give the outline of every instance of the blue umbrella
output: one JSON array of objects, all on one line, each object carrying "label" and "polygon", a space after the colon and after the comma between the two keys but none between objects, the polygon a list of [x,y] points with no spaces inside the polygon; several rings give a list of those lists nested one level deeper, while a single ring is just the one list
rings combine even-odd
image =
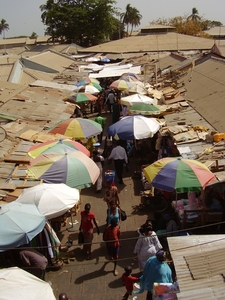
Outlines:
[{"label": "blue umbrella", "polygon": [[34,204],[24,204],[16,202],[12,202],[7,204],[1,204],[0,207],[0,251],[6,250],[10,248],[14,248],[26,244],[39,233],[42,231],[45,225],[46,221],[45,217],[43,215]]}]

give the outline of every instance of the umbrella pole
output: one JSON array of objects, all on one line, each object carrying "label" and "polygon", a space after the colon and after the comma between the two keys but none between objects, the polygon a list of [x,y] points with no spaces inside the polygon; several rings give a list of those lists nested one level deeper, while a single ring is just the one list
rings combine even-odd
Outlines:
[{"label": "umbrella pole", "polygon": [[177,197],[177,191],[175,189],[176,193],[176,210],[177,208],[177,199],[178,195]]}]

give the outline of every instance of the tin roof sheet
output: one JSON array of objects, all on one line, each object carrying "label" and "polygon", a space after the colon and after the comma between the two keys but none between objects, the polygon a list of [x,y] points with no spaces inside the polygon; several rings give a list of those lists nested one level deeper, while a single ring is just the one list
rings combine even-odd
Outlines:
[{"label": "tin roof sheet", "polygon": [[194,235],[174,237],[170,237],[167,239],[176,272],[177,278],[179,285],[180,291],[177,295],[179,300],[184,299],[192,300],[200,298],[205,300],[220,299],[224,299],[225,296],[224,279],[221,274],[225,274],[225,265],[222,261],[225,245],[225,235],[221,234],[219,235]]},{"label": "tin roof sheet", "polygon": [[54,70],[57,70],[58,72],[62,72],[67,68],[73,63],[74,63],[74,60],[55,52],[49,51],[47,51],[30,57],[28,58],[27,59],[31,61],[45,66]]},{"label": "tin roof sheet", "polygon": [[80,50],[80,52],[90,52],[115,53],[138,52],[147,52],[170,51],[199,50],[207,50],[211,49],[214,43],[213,39],[209,39],[191,36],[179,34],[173,32],[169,32],[164,34],[153,35],[149,34],[145,35],[138,35],[129,37],[114,41],[109,42]]},{"label": "tin roof sheet", "polygon": [[187,90],[185,94],[185,98],[186,100],[190,99],[191,100],[190,104],[195,110],[201,114],[202,118],[206,119],[218,132],[225,132],[224,109],[225,111],[225,86],[224,81],[225,65],[225,61],[221,59],[210,58],[197,65],[191,70],[184,79],[185,86]]}]

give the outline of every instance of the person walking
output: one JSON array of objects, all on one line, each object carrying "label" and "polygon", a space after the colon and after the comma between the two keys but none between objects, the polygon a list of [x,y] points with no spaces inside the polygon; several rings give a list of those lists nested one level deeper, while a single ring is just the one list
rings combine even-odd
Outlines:
[{"label": "person walking", "polygon": [[104,158],[101,154],[99,150],[99,148],[97,151],[97,149],[93,151],[93,160],[96,164],[98,167],[100,171],[99,177],[98,178],[96,182],[96,193],[101,193],[102,188],[103,174],[103,168],[102,164],[104,163]]},{"label": "person walking", "polygon": [[101,113],[98,113],[98,114],[94,120],[96,122],[101,125],[102,129],[102,131],[98,136],[97,134],[98,140],[98,141],[101,145],[102,141],[102,139],[105,125],[106,121],[104,117],[102,117]]},{"label": "person walking", "polygon": [[149,225],[149,226],[145,228],[144,234],[140,234],[135,246],[134,250],[134,254],[137,255],[138,263],[140,271],[143,271],[145,265],[148,258],[155,255],[159,250],[163,248],[155,232],[153,231],[152,230],[152,226]]},{"label": "person walking", "polygon": [[105,195],[103,199],[106,203],[109,209],[110,205],[111,200],[112,201],[115,201],[117,207],[120,207],[120,201],[118,193],[118,188],[115,186],[113,181],[109,180],[107,182],[107,178],[106,180],[107,186],[106,188]]},{"label": "person walking", "polygon": [[114,276],[117,276],[118,275],[118,271],[116,269],[117,264],[117,260],[119,256],[120,247],[120,243],[119,238],[121,234],[120,229],[115,218],[113,218],[110,224],[106,229],[103,236],[103,240],[106,241],[107,248],[108,254],[111,260],[114,260],[114,267],[113,272]]},{"label": "person walking", "polygon": [[85,209],[81,211],[81,221],[79,229],[79,231],[82,231],[84,236],[84,249],[86,252],[86,258],[88,261],[91,257],[91,251],[93,236],[93,222],[97,230],[98,234],[100,234],[100,231],[96,221],[95,216],[93,212],[91,212],[91,207],[90,203],[86,203],[84,208]]},{"label": "person walking", "polygon": [[134,291],[134,294],[139,294],[144,292],[144,290],[147,290],[147,295],[146,300],[152,300],[152,293],[154,282],[163,283],[172,283],[173,281],[172,276],[172,272],[169,266],[166,261],[166,256],[164,251],[160,249],[160,251],[156,253],[156,255],[151,257],[148,259],[144,268],[143,274],[140,278],[140,289],[136,291]]},{"label": "person walking", "polygon": [[116,204],[115,200],[113,200],[110,202],[110,206],[107,210],[107,216],[106,220],[107,226],[111,224],[111,220],[114,219],[116,220],[117,225],[119,225],[120,217],[120,213],[119,209]]},{"label": "person walking", "polygon": [[112,149],[111,153],[108,158],[108,160],[109,160],[113,159],[114,161],[115,168],[117,177],[118,177],[120,185],[121,184],[123,184],[122,173],[123,175],[123,169],[124,163],[128,164],[128,160],[127,155],[125,150],[121,145],[120,140],[117,141],[117,145],[116,147]]},{"label": "person walking", "polygon": [[136,282],[139,280],[137,277],[131,275],[132,271],[132,267],[130,266],[126,266],[124,269],[125,272],[123,274],[121,278],[122,280],[122,282],[126,289],[126,292],[123,297],[122,300],[126,300],[128,299],[130,295],[132,295],[134,284]]}]

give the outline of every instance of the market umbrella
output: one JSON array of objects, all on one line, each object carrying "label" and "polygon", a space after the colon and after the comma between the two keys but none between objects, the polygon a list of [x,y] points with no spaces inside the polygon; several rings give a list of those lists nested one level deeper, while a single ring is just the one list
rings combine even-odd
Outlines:
[{"label": "market umbrella", "polygon": [[28,176],[32,178],[41,179],[46,183],[64,183],[70,187],[80,189],[84,188],[89,187],[96,182],[100,173],[99,169],[95,162],[86,155],[79,151],[71,152],[67,154],[48,154],[40,155],[36,158],[30,162],[30,166],[28,167],[27,172]]},{"label": "market umbrella", "polygon": [[198,161],[173,157],[166,157],[168,158],[163,158],[155,162],[144,169],[144,174],[147,180],[152,183],[154,187],[159,189],[171,192],[175,190],[179,193],[191,191],[198,191],[205,188],[208,183],[216,179],[215,175],[203,164]]},{"label": "market umbrella", "polygon": [[121,104],[128,105],[126,106],[131,106],[135,104],[142,103],[147,103],[152,104],[154,103],[154,99],[144,95],[138,94],[135,94],[131,95],[124,97],[121,98]]},{"label": "market umbrella", "polygon": [[129,72],[127,73],[123,73],[120,77],[120,79],[127,80],[125,81],[130,81],[131,77],[133,80],[139,80],[137,75],[133,73]]},{"label": "market umbrella", "polygon": [[100,86],[101,85],[95,82],[93,82],[89,83],[89,84],[77,87],[75,87],[74,92],[83,92],[88,93],[93,95],[94,94],[98,94],[101,90],[102,92],[102,87]]},{"label": "market umbrella", "polygon": [[160,114],[160,109],[152,104],[146,103],[139,103],[132,105],[129,109],[130,113],[135,114],[149,115],[153,115]]},{"label": "market umbrella", "polygon": [[63,183],[55,184],[43,183],[33,187],[24,189],[20,196],[16,200],[16,202],[27,204],[35,204],[43,215],[48,219],[55,218],[62,215],[77,204],[80,198],[79,190],[70,187]]},{"label": "market umbrella", "polygon": [[151,137],[159,130],[160,126],[159,122],[154,118],[148,118],[140,115],[137,115],[133,116],[127,116],[123,118],[109,127],[107,131],[109,136],[111,136],[115,137],[115,136],[119,137],[119,139],[125,140],[142,139]]},{"label": "market umbrella", "polygon": [[67,98],[65,98],[65,100],[70,102],[73,103],[79,103],[77,104],[88,102],[97,100],[97,97],[89,93],[83,92],[85,93],[81,92],[80,93],[74,94],[70,96]]},{"label": "market umbrella", "polygon": [[55,154],[63,154],[75,151],[80,151],[87,155],[88,156],[90,156],[90,151],[84,146],[80,143],[69,139],[61,139],[57,140],[52,140],[48,141],[38,144],[33,145],[28,151],[28,155],[33,159],[37,157],[38,155],[42,154],[46,154],[50,153]]},{"label": "market umbrella", "polygon": [[115,81],[110,84],[110,88],[113,89],[117,89],[123,91],[123,90],[127,90],[133,86],[133,83],[126,81],[122,79],[119,79]]},{"label": "market umbrella", "polygon": [[9,300],[15,299],[22,300],[56,300],[52,289],[49,283],[44,281],[33,275],[17,267],[11,267],[9,268],[5,268],[0,270],[0,299]]},{"label": "market umbrella", "polygon": [[36,206],[31,204],[23,204],[15,202],[0,205],[0,251],[5,250],[9,248],[14,248],[28,243],[33,238],[42,231],[46,223],[46,219]]},{"label": "market umbrella", "polygon": [[89,77],[87,77],[81,80],[75,84],[76,87],[80,87],[94,82],[99,84],[99,81],[97,79]]},{"label": "market umbrella", "polygon": [[89,119],[79,118],[69,118],[71,119],[64,120],[59,122],[55,125],[49,130],[49,133],[54,134],[60,134],[65,136],[70,137],[76,140],[80,140],[94,136],[98,135],[102,132],[102,128],[100,124],[94,121]]}]

